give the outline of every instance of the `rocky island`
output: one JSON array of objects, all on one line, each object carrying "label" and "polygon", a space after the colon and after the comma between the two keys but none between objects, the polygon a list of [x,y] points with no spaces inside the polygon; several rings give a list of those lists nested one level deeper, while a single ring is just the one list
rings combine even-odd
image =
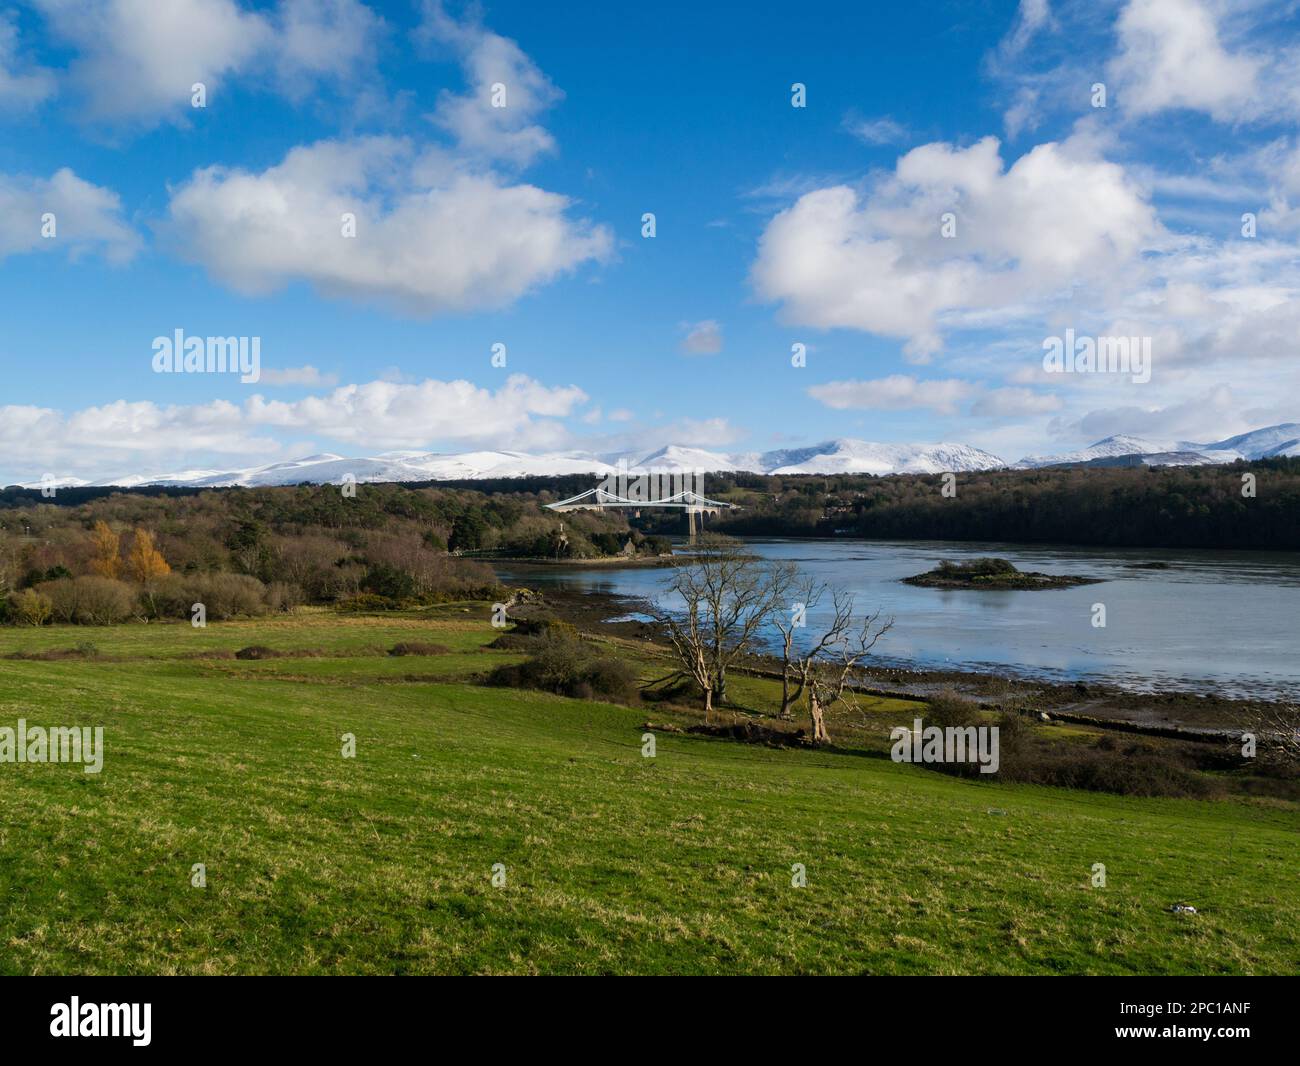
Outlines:
[{"label": "rocky island", "polygon": [[946,589],[984,589],[1007,590],[1063,588],[1095,583],[1101,579],[1064,575],[1055,575],[1036,572],[1022,572],[1008,560],[985,557],[958,563],[943,561],[932,571],[903,579],[904,582],[915,586]]}]

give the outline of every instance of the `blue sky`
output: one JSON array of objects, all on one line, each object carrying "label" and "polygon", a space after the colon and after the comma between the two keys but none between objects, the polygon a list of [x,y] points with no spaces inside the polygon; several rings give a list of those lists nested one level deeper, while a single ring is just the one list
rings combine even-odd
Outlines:
[{"label": "blue sky", "polygon": [[[1172,0],[881,5],[668,3],[637,11],[624,5],[247,0],[37,0],[0,7],[0,481],[248,466],[316,451],[647,450],[669,442],[731,452],[803,445],[842,435],[889,442],[962,441],[1007,457],[1067,450],[1112,433],[1201,441],[1299,417],[1296,290],[1300,277],[1300,37],[1293,5]],[[263,378],[154,373],[152,340],[180,328],[188,335],[260,337]],[[1152,338],[1152,377],[1044,373],[1043,340],[1064,332]],[[357,237],[341,236],[342,211],[357,215]],[[791,367],[791,344],[807,345],[807,366]],[[507,345],[507,367],[490,365],[495,342]],[[206,86],[207,107],[191,107],[192,84]],[[58,220],[54,238],[39,236],[46,210]],[[656,236],[641,237],[643,213],[656,214]],[[806,107],[792,107],[792,84],[806,85]],[[491,107],[492,86],[505,86],[505,108]]]}]

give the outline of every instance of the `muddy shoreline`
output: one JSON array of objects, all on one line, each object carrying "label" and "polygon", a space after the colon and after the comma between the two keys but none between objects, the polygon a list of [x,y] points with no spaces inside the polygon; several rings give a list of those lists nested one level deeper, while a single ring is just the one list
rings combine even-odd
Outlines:
[{"label": "muddy shoreline", "polygon": [[[1102,683],[1049,681],[1016,674],[958,670],[942,670],[898,664],[880,664],[863,670],[861,688],[875,695],[923,698],[948,689],[992,707],[1030,707],[1066,721],[1093,722],[1132,731],[1218,734],[1239,731],[1251,709],[1270,706],[1272,702],[1227,698],[1211,692],[1169,688],[1141,693]],[[578,592],[547,588],[529,612],[549,613],[571,623],[584,632],[669,647],[655,623],[641,620],[610,621],[644,613],[649,605],[642,599],[603,592]],[[779,671],[780,660],[758,655],[747,665],[756,673]]]}]

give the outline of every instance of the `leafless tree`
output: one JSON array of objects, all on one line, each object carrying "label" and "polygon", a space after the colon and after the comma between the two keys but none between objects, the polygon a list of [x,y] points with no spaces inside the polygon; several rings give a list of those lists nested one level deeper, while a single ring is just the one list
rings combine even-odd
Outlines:
[{"label": "leafless tree", "polygon": [[1247,738],[1253,738],[1252,753],[1273,761],[1293,765],[1300,765],[1300,704],[1283,702],[1252,705],[1234,717],[1242,730],[1243,751],[1247,743]]},{"label": "leafless tree", "polygon": [[700,538],[697,552],[676,568],[664,592],[681,604],[654,604],[652,614],[664,628],[683,666],[702,692],[706,721],[716,703],[726,701],[727,669],[750,648],[760,627],[787,603],[798,572],[790,563],[770,563],[753,555],[734,539],[708,533]]},{"label": "leafless tree", "polygon": [[852,598],[842,590],[835,590],[832,594],[834,620],[808,648],[796,648],[798,629],[806,627],[807,615],[827,596],[829,585],[806,576],[792,590],[796,602],[791,603],[788,616],[779,610],[773,614],[773,624],[782,636],[782,696],[780,717],[786,721],[793,717],[792,709],[799,702],[808,686],[815,665],[827,649],[842,639],[852,623]]},{"label": "leafless tree", "polygon": [[[853,595],[842,589],[832,591],[833,617],[819,637],[798,653],[793,652],[793,634],[782,628],[786,636],[783,660],[783,696],[782,717],[790,717],[790,708],[807,692],[811,742],[816,745],[829,743],[830,739],[825,720],[825,710],[839,701],[852,699],[849,684],[862,661],[893,625],[892,618],[882,622],[880,611],[864,616],[855,624]],[[806,586],[817,601],[825,592],[825,587]],[[792,686],[789,679],[793,677],[798,683]]]}]

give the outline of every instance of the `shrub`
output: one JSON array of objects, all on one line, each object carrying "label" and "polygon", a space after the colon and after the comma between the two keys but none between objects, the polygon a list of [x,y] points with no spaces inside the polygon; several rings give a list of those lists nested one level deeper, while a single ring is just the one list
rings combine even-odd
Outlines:
[{"label": "shrub", "polygon": [[597,658],[590,663],[583,676],[583,680],[592,690],[598,696],[623,702],[629,702],[635,699],[638,692],[639,682],[635,673],[627,663],[619,659],[605,658]]},{"label": "shrub", "polygon": [[387,652],[391,656],[420,655],[437,655],[449,653],[450,649],[443,645],[426,642],[398,642]]},{"label": "shrub", "polygon": [[380,563],[369,567],[361,583],[362,592],[370,593],[394,601],[408,600],[414,597],[416,592],[415,581],[411,574],[395,566],[385,563]]},{"label": "shrub", "polygon": [[1210,798],[1222,790],[1218,781],[1197,771],[1200,745],[1177,746],[1104,735],[1093,744],[1062,743],[1037,737],[1030,722],[1013,711],[999,716],[999,769],[997,775],[982,775],[973,763],[933,763],[929,768],[952,775],[974,778],[989,776],[1002,780],[1144,797],[1156,796]]},{"label": "shrub", "polygon": [[267,587],[265,595],[265,601],[268,608],[273,612],[290,612],[303,603],[304,599],[302,589],[295,584],[281,581],[273,581]]},{"label": "shrub", "polygon": [[574,624],[557,618],[546,617],[531,619],[517,619],[512,633],[527,636],[532,636],[565,641],[579,641],[579,632]]},{"label": "shrub", "polygon": [[550,636],[540,641],[536,655],[519,664],[498,667],[487,676],[486,684],[498,687],[529,688],[582,699],[599,698],[630,703],[637,698],[638,686],[637,678],[629,666],[620,660],[598,657],[579,641]]},{"label": "shrub", "polygon": [[235,652],[235,658],[241,660],[260,660],[280,657],[281,653],[268,647],[259,645],[243,647]]},{"label": "shrub", "polygon": [[944,560],[939,565],[938,570],[946,575],[968,577],[999,576],[1018,573],[1017,568],[1008,560],[992,557],[982,557],[956,563]]},{"label": "shrub", "polygon": [[536,648],[539,642],[537,637],[518,632],[507,632],[502,634],[489,644],[489,648],[497,650],[520,651],[530,651]]},{"label": "shrub", "polygon": [[930,726],[962,728],[981,725],[983,721],[976,704],[957,695],[953,689],[947,688],[929,698],[923,720],[926,726]]},{"label": "shrub", "polygon": [[49,597],[29,588],[25,589],[11,600],[13,619],[19,624],[34,626],[42,626],[51,620],[53,609]]},{"label": "shrub", "polygon": [[389,598],[371,593],[361,593],[339,601],[336,605],[337,610],[349,612],[384,611],[397,609],[400,605]]},{"label": "shrub", "polygon": [[152,582],[149,596],[157,615],[161,617],[190,618],[194,603],[203,603],[208,620],[223,620],[239,616],[257,616],[265,613],[267,589],[259,580],[250,576],[227,573],[195,574],[184,575],[173,573]]},{"label": "shrub", "polygon": [[261,581],[249,575],[217,573],[202,576],[196,590],[203,594],[191,602],[204,602],[209,619],[225,619],[240,616],[259,616],[265,613],[265,587]]},{"label": "shrub", "polygon": [[64,623],[100,625],[120,623],[137,612],[137,595],[133,587],[117,579],[95,576],[84,576],[71,579],[62,579],[42,584],[37,591],[49,598],[53,620]]}]

